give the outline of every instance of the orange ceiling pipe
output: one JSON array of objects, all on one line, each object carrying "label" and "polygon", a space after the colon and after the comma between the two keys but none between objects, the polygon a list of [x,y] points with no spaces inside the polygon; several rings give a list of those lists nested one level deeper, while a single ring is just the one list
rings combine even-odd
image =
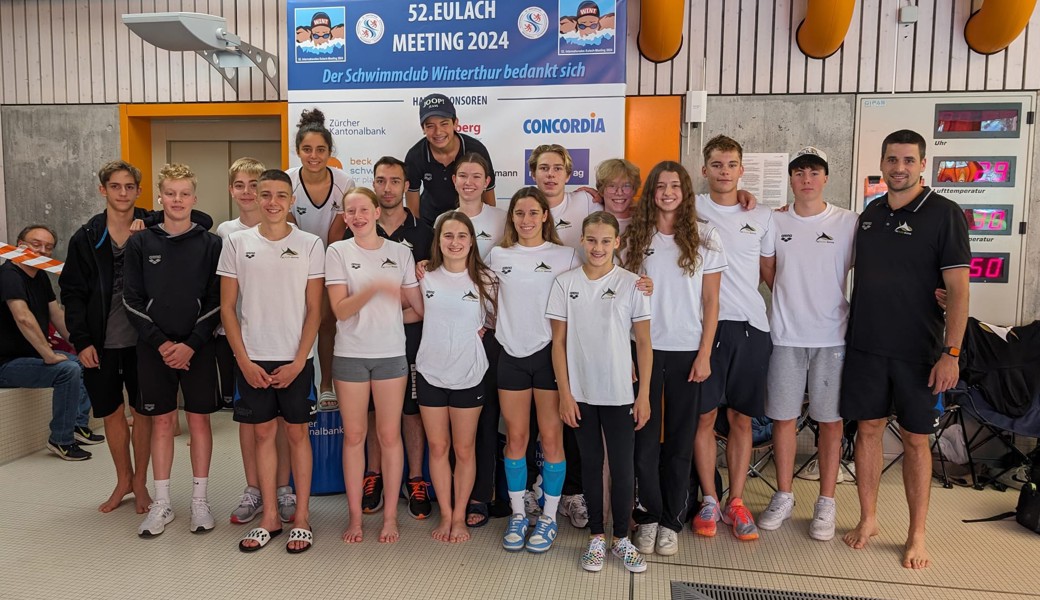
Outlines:
[{"label": "orange ceiling pipe", "polygon": [[678,54],[683,42],[682,32],[686,0],[642,0],[640,8],[640,29],[637,40],[639,51],[647,60],[657,63],[670,61]]},{"label": "orange ceiling pipe", "polygon": [[964,37],[969,47],[975,52],[985,55],[993,54],[1004,50],[1019,36],[1028,24],[1036,4],[1036,0],[985,0],[981,8],[970,16],[965,26]]},{"label": "orange ceiling pipe", "polygon": [[832,55],[841,47],[849,27],[855,6],[855,0],[809,0],[805,17],[799,25],[796,33],[797,45],[804,54],[811,58],[824,59]]}]

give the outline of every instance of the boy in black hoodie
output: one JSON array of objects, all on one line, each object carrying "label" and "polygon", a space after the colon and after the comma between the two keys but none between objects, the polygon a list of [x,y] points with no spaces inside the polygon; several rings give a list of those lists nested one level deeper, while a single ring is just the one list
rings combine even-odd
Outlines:
[{"label": "boy in black hoodie", "polygon": [[[134,494],[137,513],[145,514],[151,501],[146,485],[151,433],[151,418],[137,413],[138,383],[136,350],[137,333],[129,321],[123,303],[123,268],[125,248],[131,234],[162,221],[162,213],[134,207],[140,193],[141,172],[133,165],[121,160],[108,162],[99,169],[99,191],[106,202],[106,209],[89,220],[71,237],[65,266],[59,280],[70,340],[78,353],[83,369],[84,383],[90,397],[94,417],[103,419],[109,447],[117,473],[117,483],[109,499],[99,506],[99,511],[107,513],[118,507],[126,495]],[[132,435],[124,416],[123,391],[125,387],[134,420]],[[192,220],[207,228],[213,223],[205,213],[193,211]],[[134,450],[132,462],[130,451],[131,436]]]},{"label": "boy in black hoodie", "polygon": [[141,391],[137,411],[153,418],[151,449],[155,495],[147,516],[137,530],[141,537],[161,535],[165,525],[174,519],[169,490],[174,450],[173,437],[177,416],[177,392],[180,387],[192,440],[190,449],[193,477],[190,531],[197,533],[212,530],[214,522],[207,500],[207,487],[212,448],[212,438],[209,415],[220,408],[213,334],[219,320],[219,282],[216,273],[221,247],[220,239],[189,219],[196,201],[194,173],[185,165],[167,164],[160,172],[158,185],[164,210],[162,222],[131,238],[127,245],[124,272],[124,303],[131,321],[138,331],[137,355]]}]

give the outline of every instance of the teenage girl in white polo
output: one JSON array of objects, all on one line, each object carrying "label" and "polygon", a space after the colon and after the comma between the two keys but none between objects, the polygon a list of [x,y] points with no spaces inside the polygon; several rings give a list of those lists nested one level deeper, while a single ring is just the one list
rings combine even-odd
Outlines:
[{"label": "teenage girl in white polo", "polygon": [[[451,211],[441,215],[436,222],[433,248],[421,286],[424,305],[423,338],[416,360],[418,401],[429,446],[430,470],[441,513],[441,521],[431,535],[439,541],[462,542],[470,539],[466,512],[476,472],[475,445],[477,427],[485,395],[483,381],[488,364],[481,338],[481,330],[494,312],[494,276],[479,257],[473,225],[462,211]],[[449,450],[454,450],[455,459],[454,478],[449,459]]]},{"label": "teenage girl in white polo", "polygon": [[[401,426],[404,392],[409,367],[405,355],[404,323],[422,320],[423,308],[411,250],[403,245],[380,237],[375,230],[380,211],[377,195],[367,188],[358,188],[344,197],[344,218],[354,235],[353,239],[336,242],[329,247],[326,260],[326,283],[332,310],[338,320],[332,372],[344,426],[344,471],[350,520],[342,538],[348,543],[362,542],[362,500],[369,399],[371,393],[374,401],[378,434],[382,452],[382,469],[388,490],[400,490],[404,462]],[[396,502],[386,502],[380,542],[394,543],[399,539]],[[402,312],[402,297],[407,308]]]},{"label": "teenage girl in white polo", "polygon": [[[487,262],[499,280],[498,309],[496,336],[503,349],[499,359],[498,377],[499,399],[506,426],[505,473],[512,513],[503,542],[504,549],[511,551],[527,550],[538,553],[550,550],[557,533],[556,515],[566,471],[562,441],[562,423],[559,412],[559,398],[551,355],[552,332],[545,311],[549,294],[556,276],[580,265],[575,249],[561,245],[552,220],[548,203],[543,193],[535,187],[525,187],[517,191],[511,199],[502,243],[489,252]],[[542,472],[545,506],[529,539],[524,503],[527,476],[526,451],[531,429],[530,417],[532,396],[535,404],[544,458]]]},{"label": "teenage girl in white polo", "polygon": [[[292,183],[295,200],[289,219],[304,231],[318,236],[328,248],[333,243],[343,239],[346,229],[342,216],[344,195],[357,186],[345,171],[329,165],[334,147],[332,134],[325,125],[325,116],[318,108],[301,112],[295,139],[295,148],[302,165],[287,171]],[[336,327],[336,321],[330,310],[327,297],[323,297],[322,321],[318,339],[318,352],[320,376],[319,390],[321,403],[335,401],[332,389],[331,365]]]},{"label": "teenage girl in white polo", "polygon": [[[566,424],[574,428],[581,456],[583,489],[588,507],[590,538],[580,563],[586,571],[602,570],[606,548],[603,502],[604,439],[611,473],[611,503],[613,515],[613,553],[630,572],[643,572],[647,569],[646,561],[628,538],[629,520],[634,494],[634,454],[635,432],[645,425],[650,416],[650,388],[653,353],[650,334],[651,301],[637,289],[638,276],[614,264],[614,253],[619,244],[619,223],[611,213],[598,211],[585,218],[581,226],[581,241],[586,258],[583,266],[558,276],[549,297],[546,315],[551,321],[553,334],[553,361],[558,378],[561,417]],[[639,371],[637,396],[633,396],[631,377],[630,337],[634,334]]]}]

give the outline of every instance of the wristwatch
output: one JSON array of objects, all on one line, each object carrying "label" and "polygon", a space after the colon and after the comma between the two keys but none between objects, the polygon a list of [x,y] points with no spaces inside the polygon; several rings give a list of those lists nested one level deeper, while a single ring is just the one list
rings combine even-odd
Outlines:
[{"label": "wristwatch", "polygon": [[943,347],[942,352],[952,357],[957,358],[960,356],[961,352],[960,348],[951,346]]}]

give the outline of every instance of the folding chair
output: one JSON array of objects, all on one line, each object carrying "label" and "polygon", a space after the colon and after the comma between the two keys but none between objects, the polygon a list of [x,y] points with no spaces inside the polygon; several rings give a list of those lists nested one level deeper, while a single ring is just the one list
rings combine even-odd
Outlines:
[{"label": "folding chair", "polygon": [[[809,416],[809,405],[807,397],[802,407],[802,411],[796,422],[796,438],[803,430],[808,429],[812,431],[818,446],[819,434],[819,424]],[[796,479],[814,460],[818,460],[819,455],[819,451],[817,446],[817,450],[811,455],[799,466],[795,470],[793,475]],[[845,464],[844,460],[839,460],[840,469],[844,471],[843,475],[853,482],[856,482],[856,474]]]},{"label": "folding chair", "polygon": [[[947,392],[949,401],[952,405],[955,401],[957,409],[950,412],[952,416],[940,430],[939,435],[951,424],[956,423],[961,425],[971,473],[976,473],[975,463],[980,460],[974,455],[982,446],[994,440],[999,441],[1011,456],[1015,459],[998,473],[975,478],[974,489],[983,490],[987,484],[1002,491],[1008,487],[996,480],[1021,464],[1029,466],[1040,460],[1040,446],[1028,453],[1022,451],[1015,442],[1017,436],[1032,438],[1040,438],[1040,398],[1035,398],[1031,403],[1026,413],[1019,417],[1011,417],[997,411],[985,398],[978,388],[969,387],[961,381],[956,388]],[[969,438],[965,424],[966,414],[978,422],[979,427]],[[940,454],[940,461],[944,463],[946,459]]]}]

